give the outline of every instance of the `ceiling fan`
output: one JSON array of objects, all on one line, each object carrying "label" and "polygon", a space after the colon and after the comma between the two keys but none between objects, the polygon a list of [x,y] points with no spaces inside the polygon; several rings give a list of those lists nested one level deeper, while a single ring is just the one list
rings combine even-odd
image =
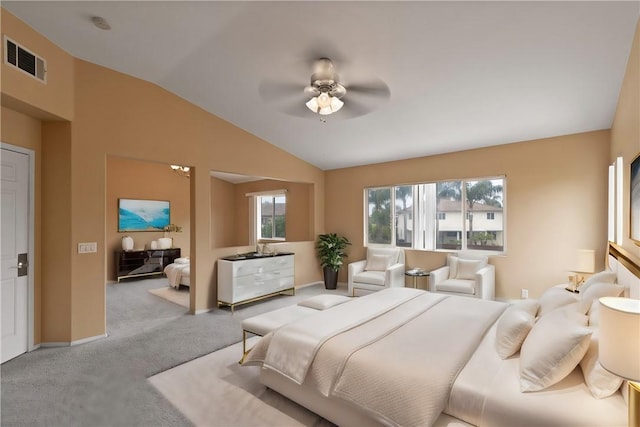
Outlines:
[{"label": "ceiling fan", "polygon": [[333,62],[330,58],[323,57],[314,61],[309,86],[303,87],[287,82],[273,82],[261,84],[260,93],[265,101],[276,104],[277,109],[287,114],[302,117],[312,117],[310,111],[324,116],[340,112],[336,117],[351,118],[367,114],[375,110],[391,96],[388,86],[377,78],[369,77],[360,83],[356,81],[343,84],[340,80]]}]

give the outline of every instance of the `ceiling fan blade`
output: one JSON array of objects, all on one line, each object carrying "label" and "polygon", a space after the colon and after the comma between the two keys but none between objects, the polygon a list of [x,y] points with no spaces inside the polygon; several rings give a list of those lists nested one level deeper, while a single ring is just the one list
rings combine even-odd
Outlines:
[{"label": "ceiling fan blade", "polygon": [[276,110],[284,114],[291,116],[303,118],[312,118],[318,115],[310,110],[305,106],[304,100],[299,99],[294,102],[292,101],[286,103],[281,104]]},{"label": "ceiling fan blade", "polygon": [[271,103],[276,102],[281,102],[294,99],[303,100],[304,98],[304,94],[302,86],[297,84],[269,81],[260,83],[259,88],[259,96],[265,101]]},{"label": "ceiling fan blade", "polygon": [[368,114],[372,112],[377,109],[377,106],[372,106],[349,97],[349,94],[347,94],[344,99],[344,105],[338,112],[333,114],[338,118],[346,119],[360,117]]},{"label": "ceiling fan blade", "polygon": [[347,96],[354,94],[370,97],[383,98],[387,99],[390,98],[390,89],[385,83],[380,80],[374,80],[368,82],[352,84],[345,84],[347,91]]}]

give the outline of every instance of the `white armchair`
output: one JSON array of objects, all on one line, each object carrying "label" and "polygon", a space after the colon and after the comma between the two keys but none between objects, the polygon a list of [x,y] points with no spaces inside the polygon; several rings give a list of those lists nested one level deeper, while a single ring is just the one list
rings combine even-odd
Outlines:
[{"label": "white armchair", "polygon": [[466,253],[450,254],[447,257],[447,265],[430,272],[429,281],[429,290],[434,292],[494,300],[495,296],[495,267],[488,263],[488,257],[484,256]]},{"label": "white armchair", "polygon": [[367,259],[348,264],[348,292],[355,297],[356,289],[371,291],[377,291],[391,287],[405,287],[404,276],[404,261],[405,263],[404,250],[401,248],[367,248]]}]

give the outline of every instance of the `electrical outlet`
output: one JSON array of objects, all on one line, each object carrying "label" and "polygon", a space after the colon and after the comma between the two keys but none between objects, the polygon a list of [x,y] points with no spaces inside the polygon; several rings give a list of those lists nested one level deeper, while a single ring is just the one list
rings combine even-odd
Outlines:
[{"label": "electrical outlet", "polygon": [[85,243],[78,243],[78,253],[96,253],[97,251],[97,242],[89,242]]},{"label": "electrical outlet", "polygon": [[521,289],[521,299],[527,299],[528,297],[528,290],[526,289]]}]

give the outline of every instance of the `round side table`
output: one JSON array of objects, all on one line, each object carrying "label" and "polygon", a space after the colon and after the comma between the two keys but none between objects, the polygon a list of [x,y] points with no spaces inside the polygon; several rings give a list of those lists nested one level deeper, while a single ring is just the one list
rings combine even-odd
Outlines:
[{"label": "round side table", "polygon": [[413,278],[413,288],[417,288],[417,281],[419,277],[428,277],[430,274],[430,272],[420,269],[410,269],[405,272],[405,275]]}]

